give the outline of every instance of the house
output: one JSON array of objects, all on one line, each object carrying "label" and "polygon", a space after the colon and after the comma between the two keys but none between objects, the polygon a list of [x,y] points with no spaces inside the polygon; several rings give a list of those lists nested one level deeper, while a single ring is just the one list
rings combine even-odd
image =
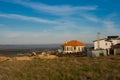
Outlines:
[{"label": "house", "polygon": [[111,52],[114,54],[111,50],[113,49],[111,49],[112,47],[113,46],[119,43],[120,43],[120,39],[119,36],[109,36],[106,38],[93,41],[94,43],[94,50],[100,49],[104,49],[105,51],[105,48],[108,52],[108,55],[112,53]]},{"label": "house", "polygon": [[94,50],[101,49],[106,49],[111,48],[112,43],[110,42],[112,41],[108,41],[107,38],[103,38],[105,39],[101,39],[93,41],[94,43]]},{"label": "house", "polygon": [[112,46],[112,48],[114,51],[114,55],[120,55],[120,43],[117,44]]},{"label": "house", "polygon": [[97,49],[107,49],[112,47],[110,46],[120,43],[120,39],[119,36],[109,36],[106,38],[93,41],[94,43],[94,47],[95,51]]},{"label": "house", "polygon": [[63,53],[75,53],[84,52],[85,51],[85,47],[88,46],[84,43],[76,40],[73,40],[69,41],[61,45],[63,49]]}]

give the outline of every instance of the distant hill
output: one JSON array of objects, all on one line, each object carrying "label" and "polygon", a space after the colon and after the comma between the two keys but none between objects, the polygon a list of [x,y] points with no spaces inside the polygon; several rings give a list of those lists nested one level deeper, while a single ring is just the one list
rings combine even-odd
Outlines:
[{"label": "distant hill", "polygon": [[0,45],[0,50],[9,49],[31,49],[35,48],[33,49],[38,48],[42,49],[45,48],[43,49],[48,48],[60,48],[60,45],[58,44],[41,44],[39,45]]},{"label": "distant hill", "polygon": [[[0,50],[13,49],[34,49],[39,48],[40,49],[53,48],[61,48],[60,44],[37,44],[39,45],[33,44],[34,45],[29,44],[27,45],[0,45]],[[88,46],[89,47],[93,47],[93,44],[89,43]]]}]

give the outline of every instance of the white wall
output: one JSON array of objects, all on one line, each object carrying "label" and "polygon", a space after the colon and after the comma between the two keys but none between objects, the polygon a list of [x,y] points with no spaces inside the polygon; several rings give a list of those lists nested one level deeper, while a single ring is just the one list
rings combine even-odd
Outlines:
[{"label": "white wall", "polygon": [[64,51],[62,52],[67,53],[73,53],[80,52],[84,51],[85,46],[64,46]]},{"label": "white wall", "polygon": [[[103,49],[107,49],[111,47],[111,42],[109,42],[104,40],[100,40],[99,43],[99,48]],[[94,49],[98,49],[98,42],[96,40],[94,43]]]},{"label": "white wall", "polygon": [[120,40],[111,40],[113,44],[114,45],[120,43]]},{"label": "white wall", "polygon": [[[111,48],[112,44],[114,45],[120,43],[120,40],[111,40],[111,42],[106,41],[104,40],[100,40],[99,43],[99,47],[102,49],[106,49]],[[98,49],[98,42],[96,40],[94,43],[94,48],[95,50]]]}]

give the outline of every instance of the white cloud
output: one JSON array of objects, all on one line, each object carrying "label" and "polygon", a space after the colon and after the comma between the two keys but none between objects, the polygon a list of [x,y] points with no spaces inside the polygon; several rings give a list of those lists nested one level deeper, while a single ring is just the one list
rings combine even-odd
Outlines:
[{"label": "white cloud", "polygon": [[108,33],[110,35],[116,35],[120,34],[119,29],[117,27],[117,23],[116,25],[114,21],[109,21],[105,20],[107,21],[103,21],[103,26],[105,26],[105,30],[107,34]]},{"label": "white cloud", "polygon": [[11,3],[18,4],[31,8],[40,12],[42,12],[49,13],[55,15],[62,15],[63,17],[63,15],[67,16],[68,15],[77,14],[78,12],[78,14],[82,12],[90,11],[98,9],[97,8],[97,6],[96,5],[90,6],[77,6],[63,5],[49,5],[41,3],[37,3],[28,1],[18,0],[14,0],[10,1],[6,0],[0,0],[3,1]]},{"label": "white cloud", "polygon": [[81,34],[67,33],[68,32],[61,33],[57,33],[43,32],[35,32],[37,33],[31,32],[19,32],[5,31],[5,33],[1,34],[0,35],[1,39],[0,44],[47,44],[58,43],[62,43],[69,40],[75,39],[85,42],[90,42],[91,38],[92,37],[85,37],[89,35],[85,33]]},{"label": "white cloud", "polygon": [[94,10],[98,7],[94,6],[80,6],[76,7],[64,5],[62,6],[52,6],[44,4],[28,3],[21,3],[25,6],[30,7],[36,10],[48,13],[55,15],[70,15],[78,13],[82,11],[87,11]]},{"label": "white cloud", "polygon": [[95,15],[89,14],[85,13],[87,14],[81,14],[82,17],[88,20],[96,23],[97,22],[101,22],[101,20],[97,17]]},{"label": "white cloud", "polygon": [[[60,33],[62,32],[65,33],[63,32],[68,33],[70,32],[74,29],[79,29],[78,25],[79,27],[79,25],[73,22],[76,22],[71,20],[65,19],[66,20],[61,20],[63,21],[59,20],[57,21],[61,23],[62,24],[56,25],[44,31],[47,32],[55,32]],[[64,23],[62,23],[62,22],[63,22]]]},{"label": "white cloud", "polygon": [[[28,44],[32,43],[36,44],[49,43],[61,43],[68,40],[73,39],[78,39],[78,40],[92,43],[93,40],[96,39],[96,35],[97,31],[104,32],[104,34],[109,35],[113,34],[120,33],[118,28],[116,28],[116,26],[115,21],[112,21],[112,18],[115,16],[112,15],[111,15],[108,17],[105,16],[105,14],[103,19],[94,14],[90,14],[90,12],[96,10],[97,8],[97,6],[78,6],[60,5],[48,5],[46,4],[29,2],[21,0],[7,0],[8,2],[25,6],[34,9],[32,10],[36,10],[39,12],[50,13],[48,14],[63,16],[60,18],[56,18],[56,20],[48,20],[35,17],[26,16],[22,15],[14,14],[0,14],[0,17],[3,17],[13,19],[17,19],[27,21],[33,21],[42,23],[53,24],[58,24],[51,27],[45,28],[43,32],[42,31],[38,33],[38,32],[29,33],[29,32],[19,31],[23,33],[21,33],[12,31],[7,33],[6,32],[2,32],[5,34],[0,35],[2,41],[0,41],[1,44],[1,42],[12,43],[13,41],[14,45],[16,43],[21,44],[28,43]],[[97,25],[98,26],[92,26],[90,25],[95,24],[96,25],[97,22]],[[77,16],[79,17],[74,17],[74,13]],[[89,23],[85,23],[86,21],[87,19]],[[4,0],[1,1],[7,1],[6,0]],[[0,26],[2,25],[1,23]],[[73,32],[71,31],[74,30]]]},{"label": "white cloud", "polygon": [[112,21],[103,21],[103,24],[108,28],[114,28],[115,27],[115,23]]},{"label": "white cloud", "polygon": [[108,15],[102,20],[101,21],[102,23],[105,28],[106,34],[112,35],[116,35],[120,34],[119,27],[119,23],[116,21],[120,19],[117,19],[119,15],[114,13],[112,13]]},{"label": "white cloud", "polygon": [[18,19],[27,21],[31,21],[43,23],[52,24],[57,24],[57,22],[55,21],[47,20],[39,18],[26,16],[15,14],[0,14],[0,17],[2,17],[14,19]]}]

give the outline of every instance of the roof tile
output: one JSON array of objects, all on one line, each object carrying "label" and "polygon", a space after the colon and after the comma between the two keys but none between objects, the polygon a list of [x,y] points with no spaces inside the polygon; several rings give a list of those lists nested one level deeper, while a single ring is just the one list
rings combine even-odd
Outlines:
[{"label": "roof tile", "polygon": [[61,45],[62,46],[86,46],[86,44],[82,42],[76,40],[73,40],[69,41]]}]

